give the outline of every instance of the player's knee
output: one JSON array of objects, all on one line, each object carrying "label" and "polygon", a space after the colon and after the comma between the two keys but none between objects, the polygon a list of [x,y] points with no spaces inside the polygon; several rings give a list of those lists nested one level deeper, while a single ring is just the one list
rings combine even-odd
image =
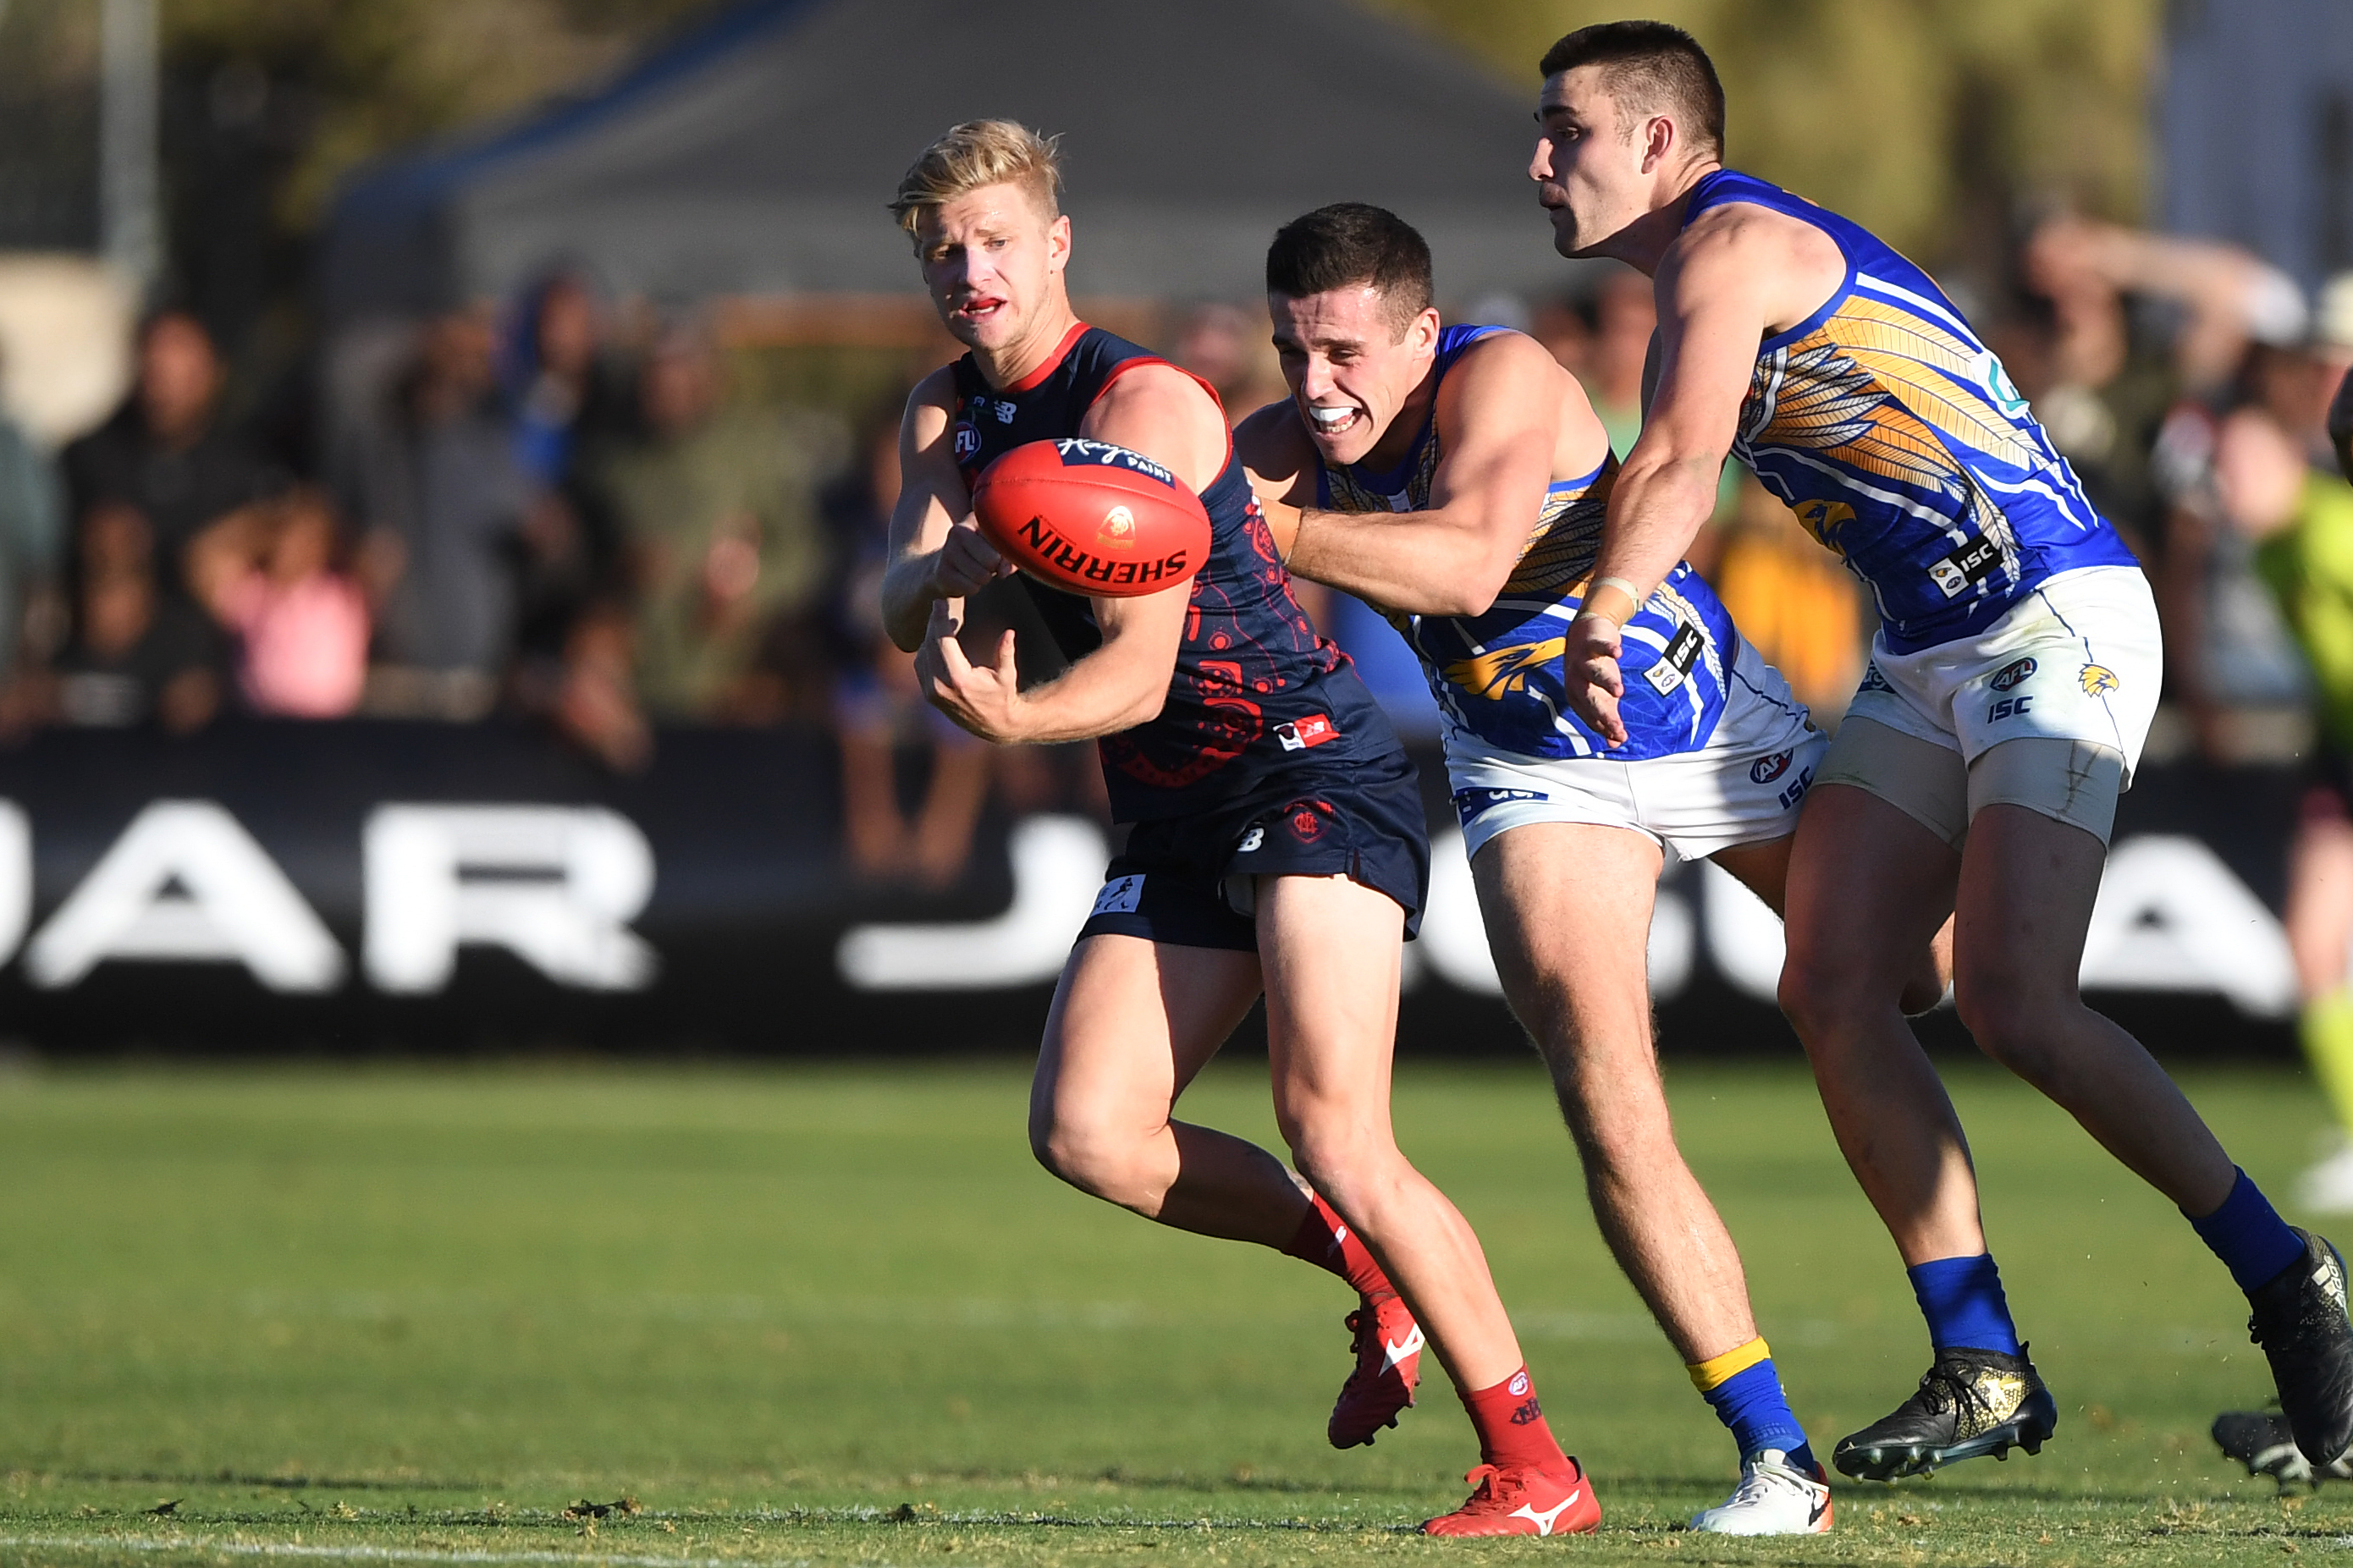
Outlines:
[{"label": "player's knee", "polygon": [[1074,1187],[1117,1204],[1133,1200],[1139,1163],[1132,1141],[1113,1136],[1106,1129],[1066,1118],[1034,1119],[1029,1131],[1032,1153],[1046,1170]]},{"label": "player's knee", "polygon": [[1394,1146],[1355,1128],[1311,1120],[1284,1130],[1296,1170],[1316,1190],[1345,1211],[1352,1208],[1355,1196],[1367,1192],[1382,1179],[1387,1163],[1398,1157]]},{"label": "player's knee", "polygon": [[1983,1054],[2032,1085],[2050,1082],[2057,1065],[2058,1031],[2054,1027],[2062,1009],[2074,1003],[2074,997],[2044,997],[2025,985],[1964,971],[1956,980],[1956,1008],[1961,1021]]},{"label": "player's knee", "polygon": [[1841,1020],[1853,1010],[1857,998],[1853,975],[1838,965],[1816,960],[1792,950],[1786,958],[1777,988],[1777,1002],[1798,1033],[1810,1046],[1816,1040],[1834,1032]]}]

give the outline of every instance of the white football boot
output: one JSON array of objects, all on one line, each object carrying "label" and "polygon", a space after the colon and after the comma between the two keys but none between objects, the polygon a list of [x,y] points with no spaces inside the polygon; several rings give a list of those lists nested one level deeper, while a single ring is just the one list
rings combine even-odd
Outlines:
[{"label": "white football boot", "polygon": [[1744,1459],[1740,1481],[1725,1502],[1695,1514],[1689,1522],[1693,1531],[1746,1536],[1769,1536],[1824,1533],[1832,1527],[1832,1502],[1825,1474],[1817,1467],[1810,1474],[1796,1466],[1782,1450],[1764,1449]]}]

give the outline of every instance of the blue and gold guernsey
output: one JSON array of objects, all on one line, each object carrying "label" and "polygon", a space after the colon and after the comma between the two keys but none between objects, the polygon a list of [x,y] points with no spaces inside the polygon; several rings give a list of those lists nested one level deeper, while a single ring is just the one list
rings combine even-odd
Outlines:
[{"label": "blue and gold guernsey", "polygon": [[[1491,608],[1476,616],[1443,616],[1385,613],[1419,655],[1438,702],[1453,727],[1488,747],[1519,755],[1555,758],[1600,756],[1630,762],[1697,750],[1711,739],[1725,708],[1728,671],[1739,644],[1726,610],[1689,564],[1681,563],[1623,628],[1625,695],[1620,707],[1629,739],[1613,749],[1573,715],[1564,695],[1562,663],[1568,625],[1577,612],[1594,563],[1617,464],[1608,456],[1593,473],[1552,483],[1514,569]],[[1321,469],[1318,502],[1326,510],[1356,513],[1426,510],[1440,452],[1433,399],[1431,418],[1396,470],[1379,474],[1360,464]],[[1441,330],[1434,375],[1441,379],[1469,346],[1506,328],[1455,324]]]},{"label": "blue and gold guernsey", "polygon": [[1873,593],[1887,647],[1903,654],[1978,634],[2048,577],[2082,567],[2138,564],[2127,547],[2096,510],[1995,357],[1928,276],[1859,226],[1762,180],[1720,169],[1693,187],[1684,222],[1725,203],[1750,203],[1810,224],[1834,240],[1846,260],[1845,279],[1831,298],[1803,321],[1762,342],[1732,450]]}]

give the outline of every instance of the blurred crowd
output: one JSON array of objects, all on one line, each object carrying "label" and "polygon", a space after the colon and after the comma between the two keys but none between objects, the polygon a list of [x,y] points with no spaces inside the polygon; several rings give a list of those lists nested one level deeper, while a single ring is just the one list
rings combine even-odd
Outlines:
[{"label": "blurred crowd", "polygon": [[[867,874],[942,884],[959,875],[983,808],[1101,810],[1100,784],[1082,754],[979,747],[922,702],[910,661],[881,637],[874,597],[897,481],[895,403],[845,416],[744,396],[707,323],[691,316],[624,332],[584,279],[558,270],[497,309],[460,310],[402,331],[356,388],[321,387],[319,431],[294,460],[225,417],[223,355],[195,316],[164,308],[139,326],[132,390],[103,426],[50,455],[0,418],[0,736],[49,725],[152,725],[185,734],[226,716],[539,721],[613,770],[644,767],[666,722],[828,726],[839,742],[849,858]],[[2224,761],[2293,751],[2311,712],[2334,747],[2353,753],[2353,498],[2329,442],[2328,406],[2353,360],[2353,274],[2308,300],[2290,278],[2245,252],[2060,216],[2031,229],[2000,287],[1962,300],[2069,462],[2148,565],[2167,621],[2171,746]],[[1857,586],[1774,500],[1732,467],[1695,555],[1746,632],[1831,723],[1858,679],[1873,621]],[[1618,269],[1553,300],[1480,300],[1461,314],[1528,331],[1583,380],[1621,457],[1639,432],[1644,362],[1656,321],[1647,280]],[[1257,309],[1209,303],[1169,322],[1166,351],[1215,385],[1235,419],[1284,394]],[[1346,596],[1316,593],[1309,605],[1409,729],[1434,732],[1437,715],[1409,654],[1378,617]]]}]

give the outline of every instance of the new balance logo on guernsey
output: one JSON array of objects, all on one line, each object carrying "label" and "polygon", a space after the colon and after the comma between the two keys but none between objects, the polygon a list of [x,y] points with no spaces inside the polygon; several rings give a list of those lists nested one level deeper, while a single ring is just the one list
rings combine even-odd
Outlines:
[{"label": "new balance logo on guernsey", "polygon": [[1560,1503],[1548,1510],[1539,1510],[1533,1506],[1525,1504],[1515,1510],[1510,1517],[1528,1519],[1536,1525],[1536,1534],[1548,1537],[1561,1514],[1577,1501],[1581,1496],[1581,1488],[1571,1491]]},{"label": "new balance logo on guernsey", "polygon": [[1294,721],[1276,723],[1272,730],[1283,750],[1293,752],[1307,749],[1339,737],[1340,733],[1328,715],[1315,714]]}]

